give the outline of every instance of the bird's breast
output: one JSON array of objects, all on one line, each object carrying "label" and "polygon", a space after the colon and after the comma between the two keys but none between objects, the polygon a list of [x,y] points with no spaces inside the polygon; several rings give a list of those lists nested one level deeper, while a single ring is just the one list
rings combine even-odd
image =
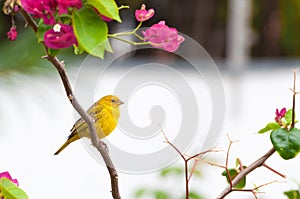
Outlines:
[{"label": "bird's breast", "polygon": [[101,139],[102,138],[109,135],[112,131],[116,128],[119,117],[119,112],[117,109],[116,111],[112,110],[103,110],[100,117],[98,118],[97,119],[95,125],[98,137]]}]

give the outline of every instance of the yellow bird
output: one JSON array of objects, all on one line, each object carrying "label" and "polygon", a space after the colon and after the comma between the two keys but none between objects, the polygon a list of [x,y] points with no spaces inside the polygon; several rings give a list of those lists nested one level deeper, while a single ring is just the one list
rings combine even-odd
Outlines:
[{"label": "yellow bird", "polygon": [[[120,115],[119,106],[124,103],[117,97],[112,95],[108,95],[103,97],[95,103],[88,109],[87,113],[94,119],[94,123],[96,130],[97,135],[99,139],[103,138],[107,136],[114,130],[117,125],[118,120]],[[81,118],[72,126],[71,133],[68,138],[66,142],[62,145],[54,155],[57,155],[65,148],[71,143],[83,137],[90,137],[88,127],[85,121]]]}]

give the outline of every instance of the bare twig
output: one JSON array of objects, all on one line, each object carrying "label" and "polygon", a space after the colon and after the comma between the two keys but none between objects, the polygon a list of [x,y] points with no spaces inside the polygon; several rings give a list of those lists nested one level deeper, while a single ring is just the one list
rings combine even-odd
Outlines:
[{"label": "bare twig", "polygon": [[229,155],[231,147],[234,142],[238,142],[236,141],[232,141],[227,133],[227,137],[230,143],[229,144],[226,156],[226,161],[225,168],[228,178],[230,189],[232,189],[235,185],[232,184],[232,181],[230,173],[228,167]]},{"label": "bare twig", "polygon": [[[194,161],[194,163],[192,168],[190,172],[188,180],[190,181],[191,178],[198,164],[200,159],[202,161],[204,159],[200,158],[199,157],[206,154],[210,152],[218,152],[222,150],[213,149],[209,149],[209,150],[204,151],[194,155],[190,157],[187,157],[186,160],[189,161],[193,159]],[[208,162],[207,164],[209,164]]]},{"label": "bare twig", "polygon": [[[219,150],[210,149],[202,152],[201,152],[189,157],[190,156],[185,156],[174,144],[169,141],[166,135],[160,126],[159,125],[162,134],[163,134],[165,141],[168,144],[178,153],[183,160],[184,161],[185,179],[185,185],[186,195],[186,199],[189,199],[189,182],[196,168],[197,164],[198,163],[200,159],[199,157],[206,154],[210,152],[215,152]],[[195,162],[190,173],[189,175],[188,168],[188,161],[193,160],[194,158]]]},{"label": "bare twig", "polygon": [[266,160],[275,152],[275,149],[273,148],[271,148],[267,153],[257,160],[250,165],[246,168],[241,171],[232,181],[232,186],[228,185],[217,198],[217,199],[221,199],[225,197],[227,195],[232,191],[233,191],[232,187],[236,186],[244,177],[254,170],[263,165]]},{"label": "bare twig", "polygon": [[291,128],[293,128],[295,124],[295,108],[296,94],[297,94],[296,91],[296,77],[297,69],[296,69],[292,72],[294,73],[294,77],[293,92],[293,102],[292,117],[292,121]]},{"label": "bare twig", "polygon": [[234,189],[231,191],[240,192],[251,192],[255,198],[256,199],[258,199],[257,195],[255,194],[262,193],[264,192],[259,192],[258,189],[263,187],[274,183],[280,182],[282,181],[273,180],[275,181],[268,182],[258,186],[256,186],[252,189]]},{"label": "bare twig", "polygon": [[194,158],[194,163],[189,175],[188,180],[189,182],[191,180],[192,176],[196,169],[199,161],[199,158],[195,159]]},{"label": "bare twig", "polygon": [[163,135],[165,139],[165,142],[171,146],[181,157],[184,161],[185,177],[185,185],[186,195],[186,199],[189,199],[189,182],[188,165],[188,160],[186,158],[174,144],[169,141],[166,135],[162,129],[163,128],[160,128]]},{"label": "bare twig", "polygon": [[282,178],[286,178],[287,177],[283,174],[277,171],[266,164],[264,162],[263,166],[276,174],[282,177]]},{"label": "bare twig", "polygon": [[[71,103],[75,110],[79,113],[83,120],[87,123],[92,143],[95,146],[102,156],[105,162],[110,175],[111,181],[112,195],[114,199],[121,199],[119,191],[118,180],[118,175],[111,160],[103,142],[97,138],[96,132],[93,121],[92,117],[86,113],[86,112],[81,106],[75,97],[68,77],[64,66],[63,62],[59,61],[57,57],[53,57],[48,54],[48,48],[44,45],[47,55],[46,57],[48,61],[52,63],[57,70],[59,74],[65,89],[66,94]],[[30,15],[25,11],[21,9],[22,14],[27,23],[34,31],[36,33],[38,29],[37,25]]]}]

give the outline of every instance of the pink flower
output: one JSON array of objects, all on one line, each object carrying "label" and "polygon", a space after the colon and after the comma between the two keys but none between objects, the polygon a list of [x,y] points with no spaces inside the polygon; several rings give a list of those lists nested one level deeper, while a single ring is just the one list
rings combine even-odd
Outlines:
[{"label": "pink flower", "polygon": [[18,179],[12,179],[9,173],[10,172],[5,171],[7,172],[4,172],[0,173],[0,179],[3,178],[7,178],[8,179],[18,186],[19,186],[19,184],[17,180]]},{"label": "pink flower", "polygon": [[161,21],[157,24],[153,25],[145,31],[143,33],[144,37],[145,35],[144,41],[149,41],[153,47],[157,48],[161,48],[167,51],[172,52],[176,51],[180,45],[184,40],[184,38],[180,35],[178,35],[176,28],[171,28],[166,25],[165,26],[165,21]]},{"label": "pink flower", "polygon": [[136,10],[135,13],[135,17],[137,21],[144,21],[148,20],[153,17],[153,16],[155,13],[154,9],[149,9],[147,12],[145,4],[142,4],[141,8],[140,10]]},{"label": "pink flower", "polygon": [[47,31],[46,32],[44,36],[44,42],[47,47],[54,49],[58,49],[67,48],[73,45],[73,44],[78,45],[76,38],[74,34],[72,26],[64,24],[57,24],[53,27],[54,28]]},{"label": "pink flower", "polygon": [[56,12],[56,8],[57,4],[56,0],[21,0],[21,4],[25,11],[26,11],[31,14],[36,18],[41,18],[43,19],[45,24],[50,25],[54,25],[55,23],[54,13]]},{"label": "pink flower", "polygon": [[285,116],[286,112],[286,108],[283,108],[279,111],[277,108],[275,114],[276,114],[275,121],[278,123],[280,123],[282,118]]},{"label": "pink flower", "polygon": [[6,33],[9,40],[14,41],[17,37],[18,34],[15,26],[12,26],[9,31],[9,32]]},{"label": "pink flower", "polygon": [[59,14],[66,14],[68,13],[68,9],[69,7],[73,7],[79,9],[82,7],[82,1],[80,0],[57,0],[59,12]]},{"label": "pink flower", "polygon": [[15,14],[16,13],[20,11],[20,7],[17,5],[15,5],[13,11],[14,9]]}]

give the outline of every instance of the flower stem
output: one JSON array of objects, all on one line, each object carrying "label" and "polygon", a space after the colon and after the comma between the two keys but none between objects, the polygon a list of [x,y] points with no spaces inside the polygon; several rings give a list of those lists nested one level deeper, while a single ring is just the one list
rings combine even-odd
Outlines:
[{"label": "flower stem", "polygon": [[109,35],[109,37],[122,41],[126,43],[128,43],[134,45],[147,45],[151,43],[149,42],[136,42],[121,38],[113,35]]},{"label": "flower stem", "polygon": [[[125,32],[110,34],[108,34],[109,37],[113,37],[124,36],[134,34],[136,37],[136,31],[141,27],[142,23],[142,20],[138,25],[133,31]],[[138,37],[140,37],[139,35]]]},{"label": "flower stem", "polygon": [[120,5],[122,6],[118,7],[118,10],[131,8],[127,5]]}]

